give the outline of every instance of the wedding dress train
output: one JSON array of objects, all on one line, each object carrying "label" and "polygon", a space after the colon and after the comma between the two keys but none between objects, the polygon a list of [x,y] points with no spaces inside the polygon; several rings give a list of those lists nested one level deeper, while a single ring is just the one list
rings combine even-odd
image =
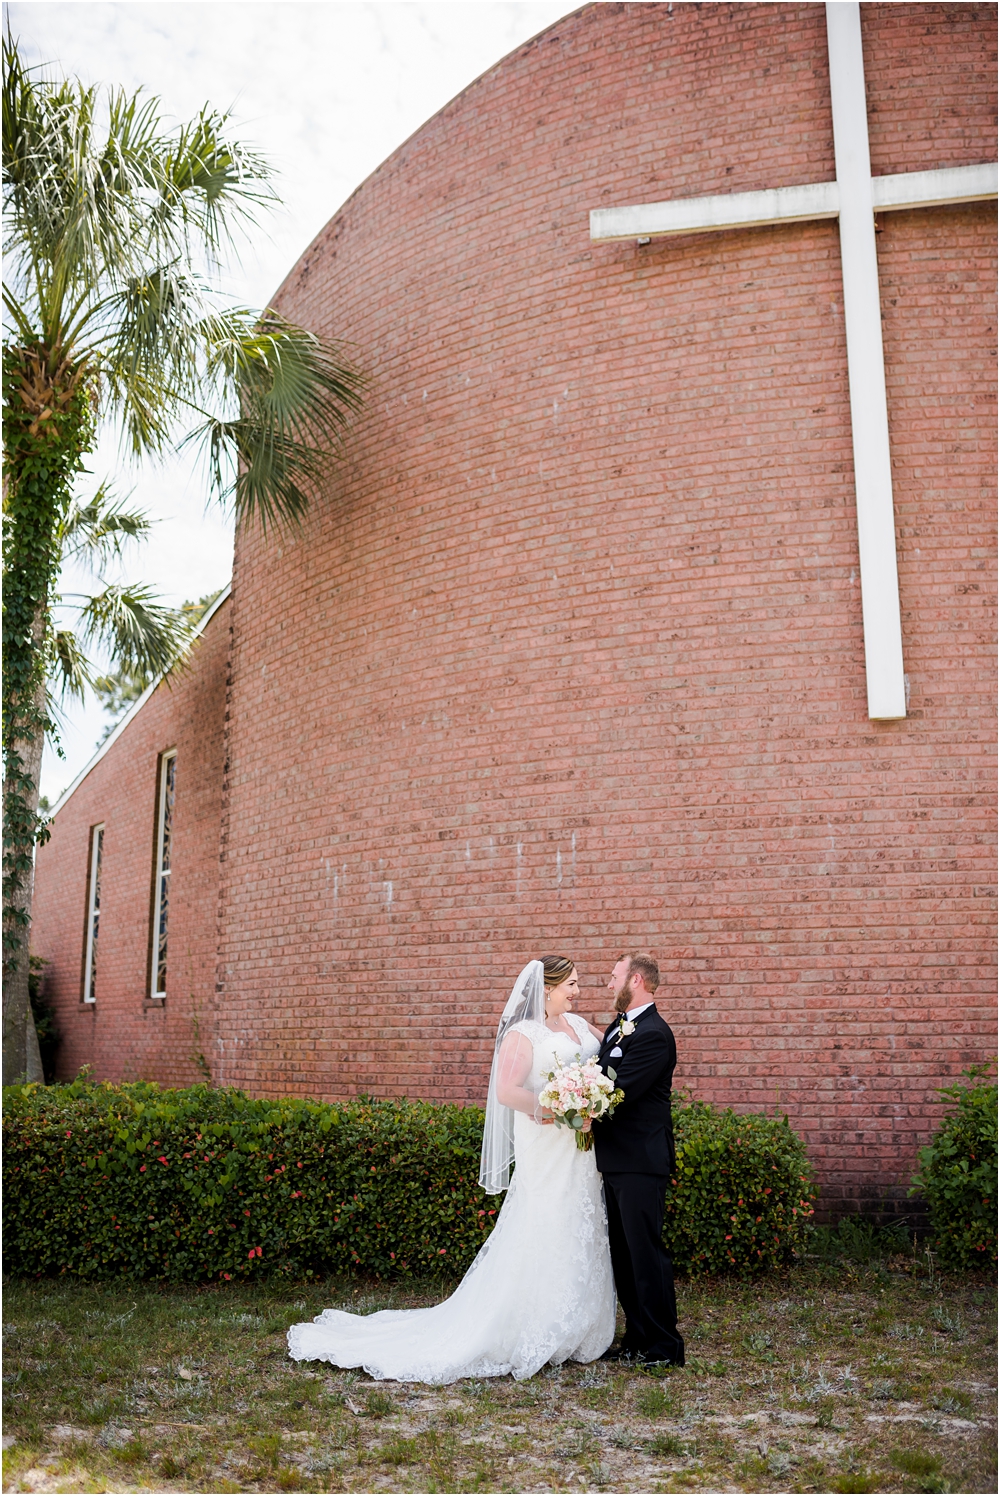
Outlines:
[{"label": "wedding dress train", "polygon": [[[443,1384],[465,1377],[530,1377],[544,1365],[597,1359],[613,1340],[616,1310],[602,1184],[591,1152],[582,1152],[569,1129],[539,1124],[521,1112],[514,1114],[515,1173],[495,1226],[453,1296],[433,1307],[406,1311],[380,1311],[365,1317],[328,1309],[311,1322],[294,1325],[288,1332],[289,1353],[295,1360],[325,1360],[341,1367],[360,1367],[377,1379]],[[569,1015],[579,1041],[531,1020],[513,1025],[532,1043],[533,1063],[529,1087],[537,1093],[554,1065],[596,1053],[598,1046],[582,1019]]]}]

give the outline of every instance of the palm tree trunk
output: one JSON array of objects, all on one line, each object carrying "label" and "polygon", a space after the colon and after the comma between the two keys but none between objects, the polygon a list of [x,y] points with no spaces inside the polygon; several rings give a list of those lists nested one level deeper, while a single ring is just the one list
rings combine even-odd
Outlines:
[{"label": "palm tree trunk", "polygon": [[41,341],[28,347],[6,346],[3,351],[4,530],[3,537],[4,599],[3,749],[4,753],[3,939],[4,969],[2,1074],[4,1085],[35,1076],[40,1069],[37,1038],[31,1018],[29,983],[29,947],[40,772],[46,731],[53,727],[47,710],[46,657],[50,599],[60,563],[59,526],[71,503],[73,483],[93,433],[94,417],[84,369]]},{"label": "palm tree trunk", "polygon": [[[28,782],[14,787],[8,781],[4,795],[8,840],[16,836],[18,827],[31,826],[30,841],[26,834],[17,838],[23,845],[8,846],[8,852],[19,853],[31,863],[11,893],[4,909],[4,930],[20,940],[15,969],[8,969],[3,986],[2,1076],[4,1085],[43,1079],[38,1040],[31,1012],[29,989],[29,948],[34,869],[34,829],[37,818],[41,765],[44,746],[44,731],[39,731],[33,736],[15,740],[12,745],[21,762],[23,775]],[[46,687],[43,679],[35,691],[35,718],[44,720],[46,709]],[[36,610],[33,632],[37,645],[44,637],[47,610],[44,605]],[[17,794],[17,806],[12,803],[15,789]]]}]

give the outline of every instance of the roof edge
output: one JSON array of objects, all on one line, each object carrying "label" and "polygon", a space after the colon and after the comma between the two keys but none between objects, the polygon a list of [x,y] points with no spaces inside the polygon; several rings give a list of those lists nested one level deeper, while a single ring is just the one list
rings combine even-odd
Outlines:
[{"label": "roof edge", "polygon": [[[119,721],[85,766],[61,795],[49,814],[50,820],[54,818],[85,779],[122,735],[128,726],[174,667],[172,665],[157,676]],[[230,580],[200,619],[192,636],[192,645],[201,635],[216,613],[231,595],[232,585]]]}]

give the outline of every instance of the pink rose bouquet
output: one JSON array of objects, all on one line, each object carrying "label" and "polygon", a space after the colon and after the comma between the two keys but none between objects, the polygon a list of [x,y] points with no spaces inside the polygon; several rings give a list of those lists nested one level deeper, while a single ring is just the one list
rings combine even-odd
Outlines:
[{"label": "pink rose bouquet", "polygon": [[586,1122],[610,1115],[624,1097],[624,1092],[614,1087],[615,1071],[604,1073],[594,1057],[583,1062],[579,1056],[575,1060],[550,1072],[545,1086],[538,1096],[539,1103],[552,1113],[555,1124],[575,1130],[578,1149],[589,1151],[593,1146],[592,1132],[584,1130]]}]

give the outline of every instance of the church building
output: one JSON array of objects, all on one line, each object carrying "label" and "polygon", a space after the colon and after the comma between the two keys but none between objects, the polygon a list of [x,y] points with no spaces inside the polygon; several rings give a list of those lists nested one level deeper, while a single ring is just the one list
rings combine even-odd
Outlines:
[{"label": "church building", "polygon": [[298,531],[237,534],[232,585],[205,619],[189,668],[153,685],[62,798],[36,867],[33,942],[62,1034],[59,1075],[227,1086],[336,1099],[364,1093],[482,1104],[500,1010],[521,965],[553,952],[577,961],[586,1017],[607,1020],[606,979],[623,950],[653,951],[662,971],[657,1003],[678,1039],[678,1087],[736,1111],[783,1111],[805,1139],[829,1210],[903,1211],[917,1153],[942,1115],[936,1090],[994,1053],[994,701],[995,6],[971,3],[681,3],[585,5],[500,61],[405,142],[348,200],[293,267],[273,304],[291,319],[349,345],[371,382],[338,468]]}]

